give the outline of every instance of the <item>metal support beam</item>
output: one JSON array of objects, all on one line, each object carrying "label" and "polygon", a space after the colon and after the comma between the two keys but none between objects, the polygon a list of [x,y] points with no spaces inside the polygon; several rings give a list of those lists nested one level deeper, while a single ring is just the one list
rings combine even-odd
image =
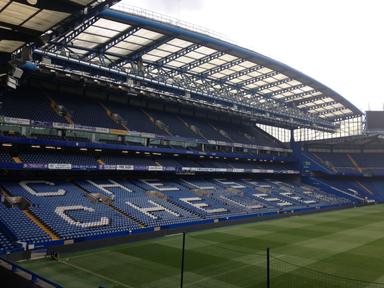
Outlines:
[{"label": "metal support beam", "polygon": [[207,63],[224,55],[225,53],[221,51],[218,51],[213,53],[196,60],[185,65],[180,67],[180,70],[185,72],[186,71],[190,70],[199,66],[203,64]]},{"label": "metal support beam", "polygon": [[282,94],[288,92],[298,89],[302,88],[307,85],[301,84],[293,86],[292,86],[288,88],[282,89],[271,93],[265,94],[267,97],[271,97]]},{"label": "metal support beam", "polygon": [[224,70],[229,69],[234,66],[238,65],[244,61],[243,59],[239,58],[226,63],[215,67],[211,69],[209,69],[202,73],[201,74],[202,77],[207,77],[220,72]]},{"label": "metal support beam", "polygon": [[127,64],[127,63],[136,61],[140,59],[144,55],[164,44],[168,42],[174,38],[174,37],[170,35],[166,35],[154,41],[148,45],[143,47],[132,53],[128,56],[124,58],[122,58],[113,63],[111,63],[110,67],[117,68],[121,67]]},{"label": "metal support beam", "polygon": [[256,83],[257,82],[274,76],[278,74],[279,74],[279,72],[273,71],[268,73],[260,75],[261,76],[253,77],[251,78],[238,83],[236,84],[243,87],[244,86],[245,86]]},{"label": "metal support beam", "polygon": [[265,67],[261,65],[258,65],[248,68],[242,70],[234,73],[220,79],[224,82],[226,82],[250,73],[257,71]]},{"label": "metal support beam", "polygon": [[273,87],[286,83],[292,80],[291,78],[287,78],[285,79],[279,80],[271,83],[260,86],[257,89],[257,91],[261,91]]},{"label": "metal support beam", "polygon": [[[67,20],[57,29],[57,33],[52,33],[51,37],[48,39],[56,42],[67,43],[72,40],[94,23],[101,17],[97,16],[105,9],[110,7],[115,4],[121,0],[103,0],[105,1],[92,3],[92,5],[89,5],[82,15],[78,15]],[[47,50],[51,51],[58,51],[56,46],[56,50],[52,47],[49,47]],[[46,1],[55,2],[50,0]]]},{"label": "metal support beam", "polygon": [[201,47],[201,45],[199,44],[192,44],[178,51],[160,59],[157,61],[155,63],[156,66],[161,66],[166,64],[172,61],[189,53]]},{"label": "metal support beam", "polygon": [[[330,97],[327,95],[322,94],[315,96],[307,97],[303,99],[301,97],[302,97],[313,94],[313,92],[311,93],[306,93],[308,94],[301,93],[296,95],[305,94],[299,97],[301,98],[288,102],[296,106],[305,105],[303,104],[311,103],[316,101],[325,99]],[[286,97],[288,98],[290,97]],[[287,99],[289,100],[291,99]]]},{"label": "metal support beam", "polygon": [[11,2],[16,2],[33,7],[34,7],[38,9],[44,9],[57,11],[71,14],[75,12],[80,11],[86,7],[82,5],[74,2],[61,0],[38,0],[35,6],[30,4],[25,0],[14,0]]},{"label": "metal support beam", "polygon": [[106,51],[135,33],[139,30],[140,30],[140,27],[134,26],[133,26],[118,34],[110,39],[105,43],[99,45],[95,48],[93,48],[97,51],[91,52],[87,52],[83,57],[83,59],[87,61],[92,59],[98,55],[102,54]]},{"label": "metal support beam", "polygon": [[[318,116],[326,115],[327,114],[336,112],[341,111],[347,109],[347,107],[343,107],[345,106],[341,107],[340,107],[328,110],[323,111],[316,113],[310,113],[315,116],[315,115]],[[336,115],[338,116],[334,115],[337,117],[341,117],[344,115]]]},{"label": "metal support beam", "polygon": [[71,41],[83,32],[88,28],[94,24],[99,18],[100,17],[96,16],[85,20],[82,24],[79,25],[69,33],[58,39],[56,42],[59,42],[63,44],[69,43]]},{"label": "metal support beam", "polygon": [[331,101],[329,102],[325,102],[320,104],[316,104],[312,106],[308,106],[306,109],[306,111],[311,112],[309,111],[314,111],[320,108],[322,108],[334,105],[340,103],[336,101]]}]

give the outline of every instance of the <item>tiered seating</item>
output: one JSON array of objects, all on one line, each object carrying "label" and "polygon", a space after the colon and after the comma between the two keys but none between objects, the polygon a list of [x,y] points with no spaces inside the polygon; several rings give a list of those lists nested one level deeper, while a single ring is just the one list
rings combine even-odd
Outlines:
[{"label": "tiered seating", "polygon": [[129,130],[141,132],[152,133],[160,135],[166,135],[165,131],[158,128],[154,123],[150,121],[149,117],[139,108],[124,105],[120,105],[113,103],[108,103],[108,107],[110,108],[113,113],[116,113],[126,121],[126,126]]},{"label": "tiered seating", "polygon": [[195,134],[192,130],[187,127],[185,122],[184,122],[175,114],[171,114],[163,112],[155,111],[147,111],[147,113],[153,117],[153,118],[162,122],[166,126],[173,136],[177,136],[189,138],[202,138],[197,134]]},{"label": "tiered seating", "polygon": [[346,153],[315,153],[316,157],[316,158],[320,159],[328,166],[337,170],[338,173],[346,174],[351,173],[355,174],[358,173],[357,169],[356,169]]},{"label": "tiered seating", "polygon": [[2,230],[0,226],[0,255],[5,254],[7,250],[8,251],[12,250],[14,247],[14,246],[11,240],[8,239],[5,232],[3,231]]},{"label": "tiered seating", "polygon": [[14,162],[11,157],[9,153],[6,151],[0,150],[0,162],[3,163],[10,163]]},{"label": "tiered seating", "polygon": [[148,179],[135,182],[138,186],[142,187],[145,191],[157,191],[161,192],[169,197],[169,201],[193,213],[205,218],[216,217],[220,215],[231,213],[239,213],[239,208],[232,206],[232,207],[225,203],[214,198],[209,197],[209,195],[200,195],[195,193],[191,190],[180,184],[176,182],[164,181],[153,179]]},{"label": "tiered seating", "polygon": [[52,151],[52,152],[45,151],[39,150],[41,151],[27,152],[21,152],[19,155],[23,163],[37,163],[41,164],[54,163],[66,163],[74,165],[96,165],[97,163],[96,159],[92,156],[87,154],[76,154],[70,153],[56,152]]},{"label": "tiered seating", "polygon": [[338,173],[343,174],[369,174],[372,176],[384,176],[384,153],[340,153],[322,152],[320,153],[313,153],[315,158],[319,159],[327,166],[333,169]]},{"label": "tiered seating", "polygon": [[[54,93],[43,95],[33,89],[29,91],[17,91],[0,98],[3,103],[0,115],[49,122],[69,123],[83,126],[130,130],[168,136],[179,136],[184,138],[213,140],[276,147],[281,147],[282,143],[263,132],[255,126],[250,126],[189,116],[120,104],[112,102],[106,102],[102,103],[95,99],[82,97],[74,95],[55,95]],[[57,137],[57,135],[47,135],[47,137]],[[36,137],[45,137],[39,133]],[[64,137],[70,139],[71,135]]]},{"label": "tiered seating", "polygon": [[221,134],[209,124],[209,121],[198,118],[195,118],[187,116],[181,116],[181,117],[190,127],[193,126],[197,128],[201,133],[205,139],[228,142],[231,140]]},{"label": "tiered seating", "polygon": [[128,155],[104,155],[99,158],[106,164],[117,165],[130,165],[149,166],[156,166],[156,163],[149,157],[139,157]]},{"label": "tiered seating", "polygon": [[355,154],[350,154],[353,159],[357,162],[358,166],[362,168],[364,172],[368,173],[374,176],[383,176],[384,174],[384,153],[353,153]]},{"label": "tiered seating", "polygon": [[[250,214],[257,215],[273,212],[289,211],[293,209],[310,208],[315,209],[320,207],[353,203],[345,197],[323,192],[313,187],[288,181],[243,179],[235,180],[188,177],[184,179],[164,180],[154,179],[118,180],[78,180],[74,183],[59,181],[51,182],[42,180],[13,182],[5,181],[0,184],[12,196],[20,196],[30,203],[27,211],[22,211],[18,208],[8,208],[0,203],[0,252],[7,250],[17,241],[32,243],[41,243],[56,239],[94,239],[100,237],[106,237],[113,232],[124,232],[151,227],[167,228],[171,225],[178,225],[212,219]],[[365,184],[368,189],[381,189],[383,182]]]},{"label": "tiered seating", "polygon": [[101,193],[114,199],[112,205],[122,211],[149,227],[154,227],[189,222],[198,220],[197,216],[167,201],[163,194],[149,193],[130,182],[126,181],[100,180],[85,180],[77,182],[83,189],[90,193]]},{"label": "tiered seating", "polygon": [[63,96],[61,97],[55,97],[56,103],[60,105],[64,106],[65,110],[69,113],[70,117],[74,123],[94,127],[103,127],[117,129],[123,129],[123,127],[118,124],[111,119],[107,114],[103,107],[95,100],[89,99],[85,99],[81,97],[71,96]]},{"label": "tiered seating", "polygon": [[[189,180],[182,180],[186,185],[192,189],[198,189],[207,190],[212,193],[212,197],[229,204],[247,210],[267,211],[268,209],[263,208],[271,208],[264,205],[248,194],[243,192],[242,189],[246,187],[240,184],[240,186],[231,181],[232,185],[228,182],[219,180],[213,181]],[[238,188],[234,188],[235,185]]]},{"label": "tiered seating", "polygon": [[358,179],[354,180],[350,179],[343,179],[339,178],[331,179],[327,178],[323,178],[318,180],[345,193],[356,196],[362,199],[381,201],[384,201],[384,180],[380,179]]},{"label": "tiered seating", "polygon": [[64,182],[31,181],[18,183],[12,182],[3,182],[3,186],[14,196],[21,196],[28,200],[33,205],[28,209],[38,218],[53,231],[63,239],[67,239],[87,237],[94,237],[98,235],[115,232],[127,231],[140,228],[139,224],[112,209],[105,204],[92,202],[85,197],[85,194],[72,184]]},{"label": "tiered seating", "polygon": [[39,121],[56,122],[65,122],[64,118],[58,115],[50,106],[49,99],[45,96],[38,92],[31,90],[19,90],[17,93],[15,92],[0,97],[0,101],[2,102],[1,115],[6,116],[18,118],[30,119]]},{"label": "tiered seating", "polygon": [[8,208],[1,203],[0,204],[0,227],[1,225],[12,235],[14,242],[15,240],[31,243],[47,242],[47,241],[51,240],[48,235],[39,228],[18,208]]}]

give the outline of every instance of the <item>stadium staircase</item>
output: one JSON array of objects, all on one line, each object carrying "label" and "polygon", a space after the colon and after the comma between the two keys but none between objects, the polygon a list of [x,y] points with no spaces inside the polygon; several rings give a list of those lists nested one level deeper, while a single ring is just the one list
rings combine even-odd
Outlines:
[{"label": "stadium staircase", "polygon": [[125,126],[125,124],[118,121],[113,117],[113,112],[107,107],[103,104],[104,103],[99,102],[100,106],[104,109],[107,115],[112,121],[118,125],[122,126],[124,129],[129,130],[127,126],[126,124]]},{"label": "stadium staircase", "polygon": [[24,209],[23,212],[30,220],[49,236],[52,240],[60,240],[60,237],[53,232],[50,228],[38,219],[32,212],[27,209]]},{"label": "stadium staircase", "polygon": [[[59,106],[55,100],[49,97],[48,98],[50,102],[50,106],[55,113],[59,116],[62,117],[62,116],[59,110]],[[72,119],[70,114],[66,113],[63,117],[69,124],[74,124],[74,121]]]},{"label": "stadium staircase", "polygon": [[172,134],[169,130],[164,127],[161,126],[156,123],[156,119],[150,115],[147,111],[143,110],[141,110],[148,118],[152,124],[156,126],[159,129],[163,131],[168,135],[172,136]]},{"label": "stadium staircase", "polygon": [[197,131],[194,131],[186,121],[179,116],[177,116],[177,120],[178,118],[184,125],[186,127],[196,135],[201,137],[206,140],[209,140],[200,132],[201,133],[197,133]]},{"label": "stadium staircase", "polygon": [[366,186],[361,182],[358,180],[356,180],[356,183],[361,187],[368,193],[372,195],[374,195],[374,193]]},{"label": "stadium staircase", "polygon": [[337,173],[338,172],[336,168],[331,162],[323,160],[320,156],[315,153],[312,153],[316,159],[320,161],[320,163],[324,165],[328,168],[330,169],[335,173]]},{"label": "stadium staircase", "polygon": [[363,173],[363,170],[358,164],[352,156],[348,153],[347,156],[353,165],[359,173]]},{"label": "stadium staircase", "polygon": [[12,159],[15,163],[19,164],[23,163],[20,157],[16,156],[12,157]]},{"label": "stadium staircase", "polygon": [[[113,205],[113,202],[107,203],[103,202],[100,202],[100,203],[109,207],[113,210],[126,217],[136,223],[142,228],[144,228],[146,227],[145,223],[139,220]],[[78,188],[86,195],[87,195],[90,193],[82,187],[82,186],[75,182],[74,185]]]},{"label": "stadium staircase", "polygon": [[224,131],[215,127],[215,126],[210,123],[208,123],[210,127],[216,131],[222,136],[226,138],[231,142],[234,142],[232,138],[231,140],[231,138],[227,133],[223,133]]}]

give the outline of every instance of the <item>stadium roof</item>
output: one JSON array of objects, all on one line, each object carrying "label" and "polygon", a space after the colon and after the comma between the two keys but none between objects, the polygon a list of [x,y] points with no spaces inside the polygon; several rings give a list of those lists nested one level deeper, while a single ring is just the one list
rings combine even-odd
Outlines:
[{"label": "stadium roof", "polygon": [[0,0],[0,52],[12,52],[19,48],[31,40],[36,40],[42,34],[64,20],[75,14],[80,15],[86,13],[86,9],[96,0],[17,0],[13,1],[7,0]]},{"label": "stadium roof", "polygon": [[[108,72],[108,77],[117,76],[115,80],[125,83],[122,76],[165,87],[188,91],[195,98],[213,102],[218,105],[231,105],[238,111],[244,107],[263,112],[267,117],[287,119],[296,127],[321,128],[331,129],[336,121],[352,118],[362,115],[361,111],[340,95],[317,81],[286,65],[257,53],[226,41],[220,36],[212,34],[205,30],[159,14],[127,6],[120,3],[111,8],[105,9],[80,21],[65,33],[52,38],[50,42],[34,50],[36,55],[50,58],[53,63],[65,66],[64,62],[77,65],[71,70],[83,70],[92,68],[93,74],[100,75],[96,70]],[[24,26],[31,20],[25,20],[18,25]],[[34,12],[38,15],[42,12]],[[50,23],[44,27],[54,24]]]}]

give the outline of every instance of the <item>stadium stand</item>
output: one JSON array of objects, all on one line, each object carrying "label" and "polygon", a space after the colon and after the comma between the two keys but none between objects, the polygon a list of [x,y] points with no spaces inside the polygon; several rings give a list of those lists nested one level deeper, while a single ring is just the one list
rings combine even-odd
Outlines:
[{"label": "stadium stand", "polygon": [[37,180],[13,181],[2,181],[1,185],[8,196],[25,200],[29,204],[22,209],[18,206],[7,208],[4,203],[0,205],[1,225],[13,236],[11,241],[2,234],[2,250],[16,245],[16,241],[37,244],[62,239],[86,239],[111,235],[115,233],[132,231],[150,227],[165,227],[186,223],[197,223],[206,219],[216,219],[220,217],[229,217],[252,214],[277,213],[294,209],[330,207],[334,205],[345,205],[352,203],[345,198],[326,193],[307,185],[298,185],[293,182],[270,180],[255,181],[250,179],[229,180],[224,178],[177,178],[173,180],[163,180],[151,178],[130,180],[123,179],[85,180],[77,180],[73,182]]},{"label": "stadium stand", "polygon": [[[54,33],[48,33],[41,27],[33,32],[33,39],[39,38],[39,42],[8,47],[13,55],[3,59],[3,40],[0,46],[0,71],[11,65],[9,70],[0,72],[0,254],[23,252],[28,255],[32,250],[128,236],[140,233],[171,232],[188,226],[213,225],[288,215],[367,204],[384,201],[384,155],[382,135],[360,135],[353,138],[299,142],[294,137],[301,134],[334,135],[340,132],[341,121],[361,120],[362,112],[337,93],[311,78],[279,62],[214,37],[166,23],[158,26],[157,20],[109,7],[113,1],[58,1],[92,3],[74,16],[56,27]],[[0,31],[8,24],[2,21]],[[50,4],[57,1],[36,1]]]}]

